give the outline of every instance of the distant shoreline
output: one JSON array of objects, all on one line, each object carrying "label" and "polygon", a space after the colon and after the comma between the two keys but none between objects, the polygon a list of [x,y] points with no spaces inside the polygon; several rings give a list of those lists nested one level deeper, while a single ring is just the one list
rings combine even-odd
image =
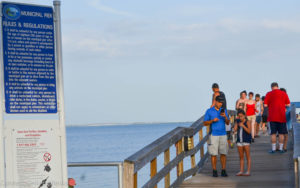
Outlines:
[{"label": "distant shoreline", "polygon": [[65,126],[70,127],[84,127],[82,126],[89,127],[95,127],[99,126],[97,127],[112,126],[122,126],[139,125],[144,125],[161,124],[173,124],[190,123],[194,123],[190,121],[185,121],[187,122],[142,122],[126,123],[98,123],[82,124],[70,124]]}]

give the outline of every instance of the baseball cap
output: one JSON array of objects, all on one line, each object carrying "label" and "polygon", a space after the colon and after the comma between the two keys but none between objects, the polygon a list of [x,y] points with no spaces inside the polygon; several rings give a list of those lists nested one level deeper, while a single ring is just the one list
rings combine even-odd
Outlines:
[{"label": "baseball cap", "polygon": [[212,88],[219,88],[219,85],[217,83],[213,83],[212,86]]}]

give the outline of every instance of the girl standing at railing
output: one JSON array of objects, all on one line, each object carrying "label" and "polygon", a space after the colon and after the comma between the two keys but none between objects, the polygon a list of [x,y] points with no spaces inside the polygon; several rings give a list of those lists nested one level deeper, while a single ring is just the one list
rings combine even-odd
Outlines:
[{"label": "girl standing at railing", "polygon": [[[239,110],[237,114],[238,118],[236,122],[234,127],[234,131],[237,132],[237,146],[239,154],[240,160],[240,172],[239,172],[235,175],[240,176],[250,176],[251,164],[250,150],[251,138],[251,122],[247,120],[245,111],[241,110]],[[244,173],[244,154],[246,154],[247,164],[247,171],[248,172]]]}]

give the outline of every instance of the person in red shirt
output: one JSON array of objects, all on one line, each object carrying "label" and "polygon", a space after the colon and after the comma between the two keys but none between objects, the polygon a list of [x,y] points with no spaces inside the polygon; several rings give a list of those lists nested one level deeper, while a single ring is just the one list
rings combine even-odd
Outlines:
[{"label": "person in red shirt", "polygon": [[267,107],[269,111],[268,122],[270,122],[271,135],[272,149],[269,153],[275,153],[276,149],[276,138],[277,132],[279,135],[279,149],[281,153],[284,153],[283,147],[284,139],[284,134],[287,134],[286,117],[286,106],[290,106],[290,101],[288,95],[284,92],[279,89],[278,85],[279,84],[275,82],[271,84],[271,87],[272,91],[268,92],[265,98],[264,102],[264,106]]}]

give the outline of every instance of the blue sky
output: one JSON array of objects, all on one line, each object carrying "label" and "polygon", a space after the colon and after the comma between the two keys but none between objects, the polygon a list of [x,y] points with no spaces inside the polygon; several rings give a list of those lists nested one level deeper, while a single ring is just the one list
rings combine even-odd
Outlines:
[{"label": "blue sky", "polygon": [[[120,122],[191,121],[198,119],[211,104],[211,84],[217,81],[226,95],[229,108],[233,108],[235,102],[239,96],[239,92],[245,89],[256,93],[265,94],[270,88],[270,82],[277,81],[281,87],[285,87],[292,101],[300,101],[300,87],[297,87],[300,79],[297,73],[300,69],[300,14],[299,10],[300,1],[292,0],[281,1],[275,0],[225,0],[190,0],[186,1],[172,0],[159,1],[127,0],[63,0],[62,5],[63,52],[66,112],[66,118],[67,124],[76,124]],[[52,5],[52,1],[23,0],[27,2]]]}]

